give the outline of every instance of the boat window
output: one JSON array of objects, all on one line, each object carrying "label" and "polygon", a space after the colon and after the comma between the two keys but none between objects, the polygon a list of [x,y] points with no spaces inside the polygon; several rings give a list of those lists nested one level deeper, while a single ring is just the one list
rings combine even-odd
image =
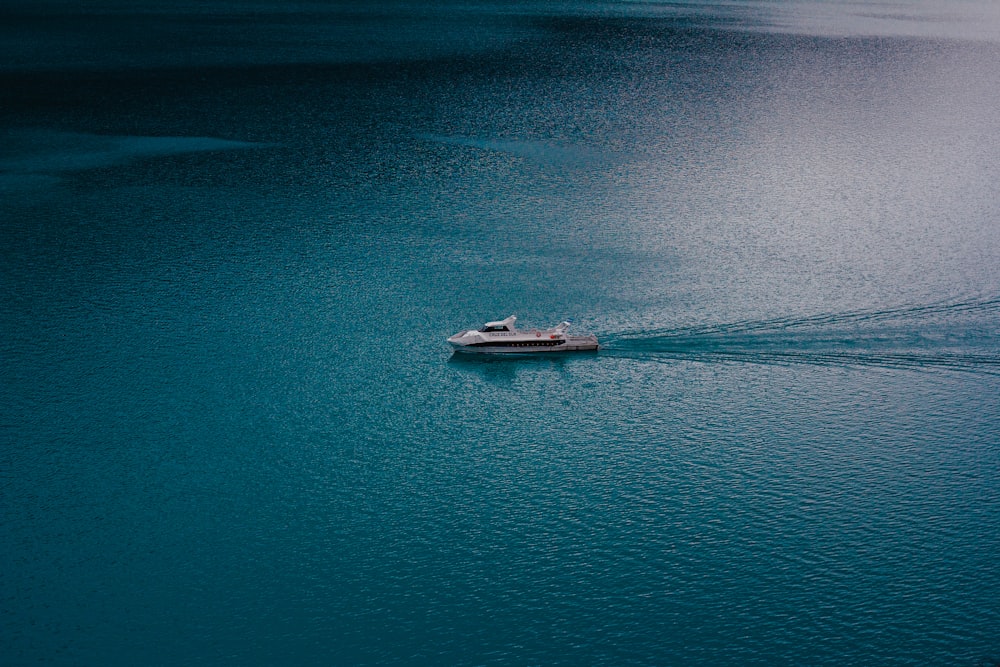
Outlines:
[{"label": "boat window", "polygon": [[479,332],[505,332],[509,331],[508,327],[504,325],[497,326],[484,326]]}]

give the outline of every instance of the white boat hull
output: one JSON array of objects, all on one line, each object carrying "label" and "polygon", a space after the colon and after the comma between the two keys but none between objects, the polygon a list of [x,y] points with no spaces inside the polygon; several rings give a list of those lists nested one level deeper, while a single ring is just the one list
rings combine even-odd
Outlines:
[{"label": "white boat hull", "polygon": [[486,344],[474,345],[465,345],[458,343],[452,343],[456,352],[475,354],[518,354],[555,353],[600,350],[598,340],[593,336],[567,336],[564,342],[559,345],[540,345],[531,343],[530,341],[504,345],[490,345]]}]

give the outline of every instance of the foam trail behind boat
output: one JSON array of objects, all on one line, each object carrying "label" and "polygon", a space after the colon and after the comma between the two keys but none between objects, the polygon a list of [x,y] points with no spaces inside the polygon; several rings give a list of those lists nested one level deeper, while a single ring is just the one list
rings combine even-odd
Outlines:
[{"label": "foam trail behind boat", "polygon": [[1000,298],[989,297],[883,309],[861,310],[793,317],[700,324],[668,328],[627,331],[604,335],[604,355],[658,361],[678,360],[780,364],[804,364],[851,367],[864,366],[918,369],[945,369],[975,373],[1000,375]]}]

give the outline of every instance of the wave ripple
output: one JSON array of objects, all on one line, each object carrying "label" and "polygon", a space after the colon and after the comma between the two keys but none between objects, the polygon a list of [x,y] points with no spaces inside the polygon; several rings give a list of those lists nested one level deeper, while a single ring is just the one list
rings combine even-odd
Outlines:
[{"label": "wave ripple", "polygon": [[790,363],[845,367],[861,366],[909,369],[942,369],[1000,376],[1000,297],[980,297],[927,304],[792,317],[701,324],[671,328],[634,330],[604,336],[606,354],[636,359],[779,364]]}]

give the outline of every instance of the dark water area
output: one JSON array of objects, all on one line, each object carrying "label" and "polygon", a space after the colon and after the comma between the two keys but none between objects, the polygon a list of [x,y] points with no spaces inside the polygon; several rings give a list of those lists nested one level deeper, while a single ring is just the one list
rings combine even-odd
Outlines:
[{"label": "dark water area", "polygon": [[[743,3],[637,4],[313,3],[90,4],[53,2],[4,4],[0,20],[0,664],[508,664],[995,665],[1000,656],[1000,226],[1000,18],[990,3],[966,2],[943,14],[928,6]],[[446,336],[514,312],[529,327],[573,318],[573,330],[600,336],[599,353],[508,358],[452,356]]]}]

